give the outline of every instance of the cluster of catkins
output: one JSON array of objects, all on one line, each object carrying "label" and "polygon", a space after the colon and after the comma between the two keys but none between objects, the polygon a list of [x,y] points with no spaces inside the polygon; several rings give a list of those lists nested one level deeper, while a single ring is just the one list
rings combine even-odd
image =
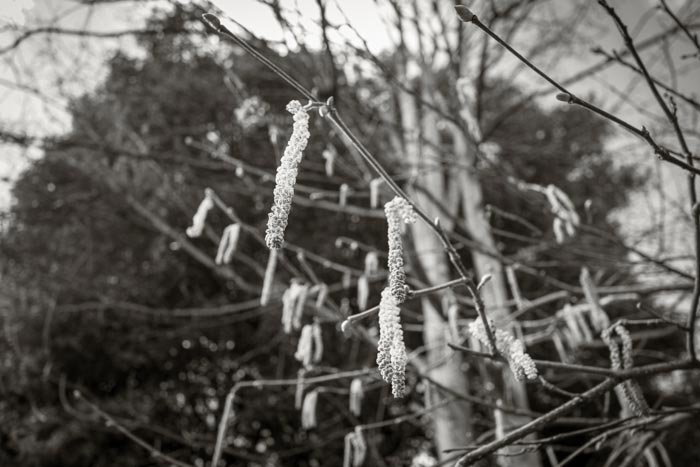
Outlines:
[{"label": "cluster of catkins", "polygon": [[[628,331],[622,324],[617,324],[604,330],[601,334],[601,338],[608,346],[610,352],[611,368],[615,370],[625,369],[629,369],[633,367],[632,346],[632,341]],[[626,410],[637,416],[649,415],[649,407],[637,382],[633,380],[627,380],[615,387],[615,391],[622,407]],[[613,338],[613,331],[619,336],[621,343],[621,347]]]},{"label": "cluster of catkins", "polygon": [[553,221],[553,230],[557,243],[563,243],[567,237],[571,237],[575,236],[576,230],[580,223],[580,219],[571,200],[562,190],[555,186],[550,184],[546,188],[545,192],[552,211],[555,217]]},{"label": "cluster of catkins", "polygon": [[[491,320],[489,324],[494,333],[497,350],[508,362],[512,372],[518,380],[529,379],[536,379],[538,375],[538,371],[532,358],[526,352],[523,344],[520,340],[516,339],[509,333],[500,329],[496,329],[493,322]],[[490,349],[490,344],[483,321],[479,317],[469,325],[469,332],[485,346]]]},{"label": "cluster of catkins", "polygon": [[294,195],[294,189],[299,165],[310,136],[309,129],[309,115],[299,101],[291,101],[287,106],[287,111],[293,114],[294,121],[292,134],[281,159],[276,175],[273,206],[269,215],[265,240],[269,249],[280,249],[284,241],[284,233],[287,225],[292,202]]}]

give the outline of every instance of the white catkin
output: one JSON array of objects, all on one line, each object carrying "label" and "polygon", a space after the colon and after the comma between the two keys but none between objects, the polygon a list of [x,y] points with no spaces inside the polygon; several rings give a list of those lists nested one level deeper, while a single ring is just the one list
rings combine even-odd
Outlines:
[{"label": "white catkin", "polygon": [[366,310],[369,296],[369,282],[366,275],[361,275],[358,280],[357,285],[357,305],[360,310]]},{"label": "white catkin", "polygon": [[400,311],[398,302],[389,288],[385,288],[382,292],[379,308],[379,334],[377,362],[381,376],[387,382],[391,384],[394,397],[403,397],[406,391],[405,380],[405,370],[407,362],[407,358],[400,318]]},{"label": "white catkin", "polygon": [[222,234],[215,261],[216,265],[226,264],[230,264],[233,256],[236,250],[241,228],[240,224],[235,223],[230,225],[225,228]]},{"label": "white catkin", "polygon": [[209,211],[215,206],[211,196],[211,192],[207,189],[205,195],[192,219],[192,225],[186,229],[186,235],[191,238],[199,237],[202,233],[205,226],[207,216]]},{"label": "white catkin", "polygon": [[571,337],[571,341],[572,347],[576,347],[580,345],[584,342],[584,337],[582,332],[579,328],[579,324],[574,315],[576,312],[569,304],[565,304],[563,311],[563,316],[567,329],[570,333]]},{"label": "white catkin", "polygon": [[318,364],[322,360],[324,348],[322,336],[322,329],[320,323],[315,322],[312,326],[313,348],[313,357],[312,359],[313,363]]},{"label": "white catkin", "polygon": [[553,224],[553,229],[557,243],[563,243],[567,237],[573,237],[576,233],[576,229],[580,224],[580,218],[576,212],[575,207],[568,196],[562,190],[555,186],[550,184],[543,190],[546,196],[555,217]]},{"label": "white catkin", "polygon": [[[632,340],[626,328],[620,324],[606,328],[601,334],[601,338],[608,346],[610,352],[611,368],[616,370],[623,369],[629,369],[633,367],[632,344]],[[616,386],[615,391],[623,411],[622,416],[625,417],[630,413],[638,416],[644,416],[649,414],[649,407],[643,396],[641,389],[636,381],[628,380]],[[621,352],[617,342],[612,337],[613,330],[620,338],[622,343]]]},{"label": "white catkin", "polygon": [[294,327],[294,323],[297,306],[297,302],[302,290],[302,284],[296,279],[292,279],[290,284],[283,294],[282,299],[283,308],[282,313],[282,320],[283,329],[286,334],[290,334]]},{"label": "white catkin", "polygon": [[328,177],[332,177],[334,174],[334,168],[336,156],[337,154],[334,148],[330,147],[322,151],[322,155],[325,161],[325,172]]},{"label": "white catkin", "polygon": [[312,325],[306,325],[302,328],[298,342],[297,350],[294,355],[295,359],[303,364],[304,367],[308,369],[312,366],[313,334]]},{"label": "white catkin", "polygon": [[266,243],[269,249],[280,249],[284,241],[284,233],[287,225],[292,202],[298,169],[300,163],[310,135],[309,130],[309,115],[298,101],[291,101],[287,106],[287,110],[293,114],[294,122],[292,134],[280,162],[276,175],[273,205],[269,214],[266,235]]},{"label": "white catkin", "polygon": [[339,199],[338,204],[342,207],[346,206],[347,204],[347,199],[349,191],[349,186],[344,183],[340,185],[339,190]]},{"label": "white catkin", "polygon": [[365,265],[364,272],[366,276],[370,277],[378,271],[378,267],[379,263],[378,256],[376,251],[369,251],[365,257],[364,264]]},{"label": "white catkin", "polygon": [[277,250],[271,250],[269,256],[264,278],[263,283],[261,294],[260,301],[261,306],[266,306],[269,302],[274,281],[274,277],[276,268],[277,256]]},{"label": "white catkin", "polygon": [[352,456],[352,463],[353,467],[360,467],[364,462],[366,456],[367,448],[365,440],[362,432],[360,427],[356,427],[354,431],[354,437],[351,438]]},{"label": "white catkin", "polygon": [[305,383],[304,385],[305,370],[303,368],[298,370],[297,375],[297,380],[295,394],[295,409],[300,410],[302,407]]},{"label": "white catkin", "polygon": [[309,287],[308,283],[300,285],[298,294],[296,298],[296,303],[295,305],[292,323],[294,329],[300,329],[304,311],[308,295]]},{"label": "white catkin", "polygon": [[380,178],[375,178],[369,182],[370,196],[370,205],[372,209],[376,209],[379,205],[379,195],[380,191],[379,188],[384,179]]},{"label": "white catkin", "polygon": [[404,198],[396,197],[385,205],[385,214],[388,225],[388,246],[389,250],[388,254],[389,286],[398,303],[403,303],[407,295],[407,287],[405,281],[405,277],[403,251],[402,232],[405,224],[409,224],[415,222],[415,214],[410,204]]},{"label": "white catkin", "polygon": [[583,289],[586,300],[589,306],[592,325],[595,330],[599,332],[606,328],[610,325],[609,317],[601,305],[599,295],[595,287],[595,285],[587,268],[583,267],[580,276],[580,283]]},{"label": "white catkin", "polygon": [[235,174],[238,178],[242,178],[245,174],[245,170],[241,165],[237,166],[235,170]]},{"label": "white catkin", "polygon": [[502,439],[505,435],[505,424],[503,411],[501,409],[502,404],[502,400],[498,399],[496,402],[496,408],[494,408],[495,435],[496,440]]},{"label": "white catkin", "polygon": [[302,408],[302,428],[306,430],[312,429],[317,426],[316,412],[316,408],[318,399],[318,390],[313,390],[306,394],[303,401]]},{"label": "white catkin", "polygon": [[347,290],[351,287],[352,281],[352,275],[349,271],[345,271],[347,272],[344,272],[341,280],[342,288]]},{"label": "white catkin", "polygon": [[351,382],[350,386],[349,397],[349,412],[355,416],[359,417],[361,414],[362,401],[364,397],[364,391],[362,379],[358,378],[354,378]]},{"label": "white catkin", "polygon": [[[506,359],[513,373],[518,380],[528,379],[532,380],[537,378],[538,371],[534,362],[530,356],[526,352],[523,344],[520,340],[516,339],[509,333],[500,329],[496,329],[492,321],[488,323],[494,331],[494,335],[498,352]],[[479,317],[469,325],[469,332],[488,348],[490,345],[484,324]]]}]

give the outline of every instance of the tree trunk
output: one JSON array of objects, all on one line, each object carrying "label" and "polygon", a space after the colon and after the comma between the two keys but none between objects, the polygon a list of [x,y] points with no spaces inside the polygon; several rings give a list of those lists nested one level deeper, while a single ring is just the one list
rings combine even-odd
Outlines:
[{"label": "tree trunk", "polygon": [[[421,118],[415,97],[408,92],[402,91],[399,96],[399,103],[401,107],[404,149],[406,158],[410,163],[415,182],[437,199],[444,199],[445,195],[444,173],[440,170],[422,170],[420,164],[432,159],[427,158],[428,152],[435,150],[419,143],[419,133],[425,138],[433,138],[437,144],[436,118],[431,112]],[[422,302],[424,322],[424,344],[427,350],[428,375],[437,383],[465,395],[468,391],[468,381],[462,367],[462,356],[449,350],[446,339],[449,334],[447,322],[429,299],[425,298]],[[445,458],[444,450],[467,444],[471,441],[471,406],[463,401],[455,401],[432,412],[435,446],[441,458]],[[411,236],[417,256],[417,262],[423,272],[426,279],[432,284],[439,284],[450,280],[449,266],[444,250],[438,238],[424,222],[418,221],[412,225]],[[438,211],[424,192],[409,187],[410,196],[431,216],[438,215]],[[439,391],[430,390],[426,403],[435,404],[440,402]]]}]

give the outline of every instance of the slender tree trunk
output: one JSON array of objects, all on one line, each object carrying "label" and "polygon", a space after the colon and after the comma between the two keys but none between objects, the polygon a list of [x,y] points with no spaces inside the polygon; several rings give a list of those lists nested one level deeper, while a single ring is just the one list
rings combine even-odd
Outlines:
[{"label": "slender tree trunk", "polygon": [[[420,166],[428,161],[434,162],[429,153],[434,150],[420,143],[420,136],[434,139],[433,143],[438,143],[435,117],[432,113],[421,116],[415,97],[407,92],[401,92],[398,99],[401,109],[404,147],[406,160],[410,163],[415,182],[437,199],[443,199],[446,194],[443,170],[427,170]],[[437,383],[465,395],[468,391],[468,381],[462,367],[462,356],[449,350],[446,339],[449,334],[446,319],[427,297],[422,303],[424,322],[424,344],[427,350],[427,364],[429,376]],[[467,444],[471,441],[471,406],[463,401],[455,401],[432,412],[435,444],[440,457],[445,457],[443,450]],[[450,280],[449,264],[440,241],[425,223],[419,221],[412,225],[411,236],[417,256],[416,262],[420,267],[430,284],[438,284]],[[432,215],[437,215],[438,211],[423,191],[409,188],[410,194],[422,208]],[[439,403],[442,397],[450,397],[432,389],[428,398],[429,405]]]}]

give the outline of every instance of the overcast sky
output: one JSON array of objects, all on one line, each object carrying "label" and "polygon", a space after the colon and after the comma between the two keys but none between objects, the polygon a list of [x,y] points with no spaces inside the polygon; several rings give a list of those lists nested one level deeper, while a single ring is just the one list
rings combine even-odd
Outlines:
[{"label": "overcast sky", "polygon": [[[4,129],[36,135],[59,134],[70,128],[70,121],[64,107],[68,96],[77,95],[96,86],[103,77],[103,60],[107,50],[119,47],[136,52],[132,38],[109,40],[54,36],[50,42],[45,35],[32,37],[14,51],[0,56],[0,124]],[[0,0],[0,49],[11,43],[17,35],[17,31],[9,31],[3,26],[33,27],[50,24],[65,28],[101,31],[117,31],[135,27],[141,23],[156,2],[144,2],[137,6],[132,2],[121,2],[90,8],[70,0]],[[572,90],[583,95],[594,92],[606,108],[614,107],[619,114],[638,125],[649,125],[650,113],[659,114],[643,83],[638,80],[630,86],[630,74],[620,67],[611,67],[601,75],[578,83]],[[374,0],[339,0],[339,4],[354,26],[375,51],[387,47],[391,40],[382,21],[382,12],[376,9]],[[243,25],[262,37],[285,40],[270,10],[254,0],[214,0],[216,4]],[[669,19],[651,9],[657,4],[655,0],[611,0],[629,26],[636,40],[642,40],[670,26]],[[41,157],[39,152],[27,154],[7,145],[0,145],[0,177],[7,178],[6,182],[0,181],[0,210],[7,208],[9,202],[8,185],[31,157]],[[599,24],[608,23],[608,27],[595,36],[586,47],[600,46],[607,50],[624,50],[619,35],[600,7],[592,5],[588,15],[599,15]],[[564,78],[601,59],[590,52],[568,56],[554,66],[553,76]],[[678,88],[689,94],[700,94],[700,60],[682,64],[683,73],[677,76]],[[308,17],[317,17],[316,0],[283,0],[283,6],[297,6],[304,16],[297,19],[303,24]],[[666,57],[659,53],[649,57],[653,74],[665,79],[669,76]],[[676,58],[689,50],[687,42],[677,38],[669,45],[670,55]],[[669,2],[673,8],[700,10],[699,1],[674,0]],[[624,151],[639,158],[639,147],[627,148],[628,139],[622,137],[612,142],[620,147],[620,157]],[[532,72],[521,75],[525,85],[538,88],[546,84]],[[641,108],[632,108],[628,105],[616,106],[621,102],[616,93],[634,96]],[[330,0],[329,15],[338,22],[342,18]],[[565,15],[568,2],[557,1],[550,2]],[[468,2],[473,11],[478,14],[481,1]],[[666,169],[663,176],[674,177],[674,169]],[[550,96],[546,102],[557,105]],[[654,159],[650,157],[642,163],[648,164]]]}]

